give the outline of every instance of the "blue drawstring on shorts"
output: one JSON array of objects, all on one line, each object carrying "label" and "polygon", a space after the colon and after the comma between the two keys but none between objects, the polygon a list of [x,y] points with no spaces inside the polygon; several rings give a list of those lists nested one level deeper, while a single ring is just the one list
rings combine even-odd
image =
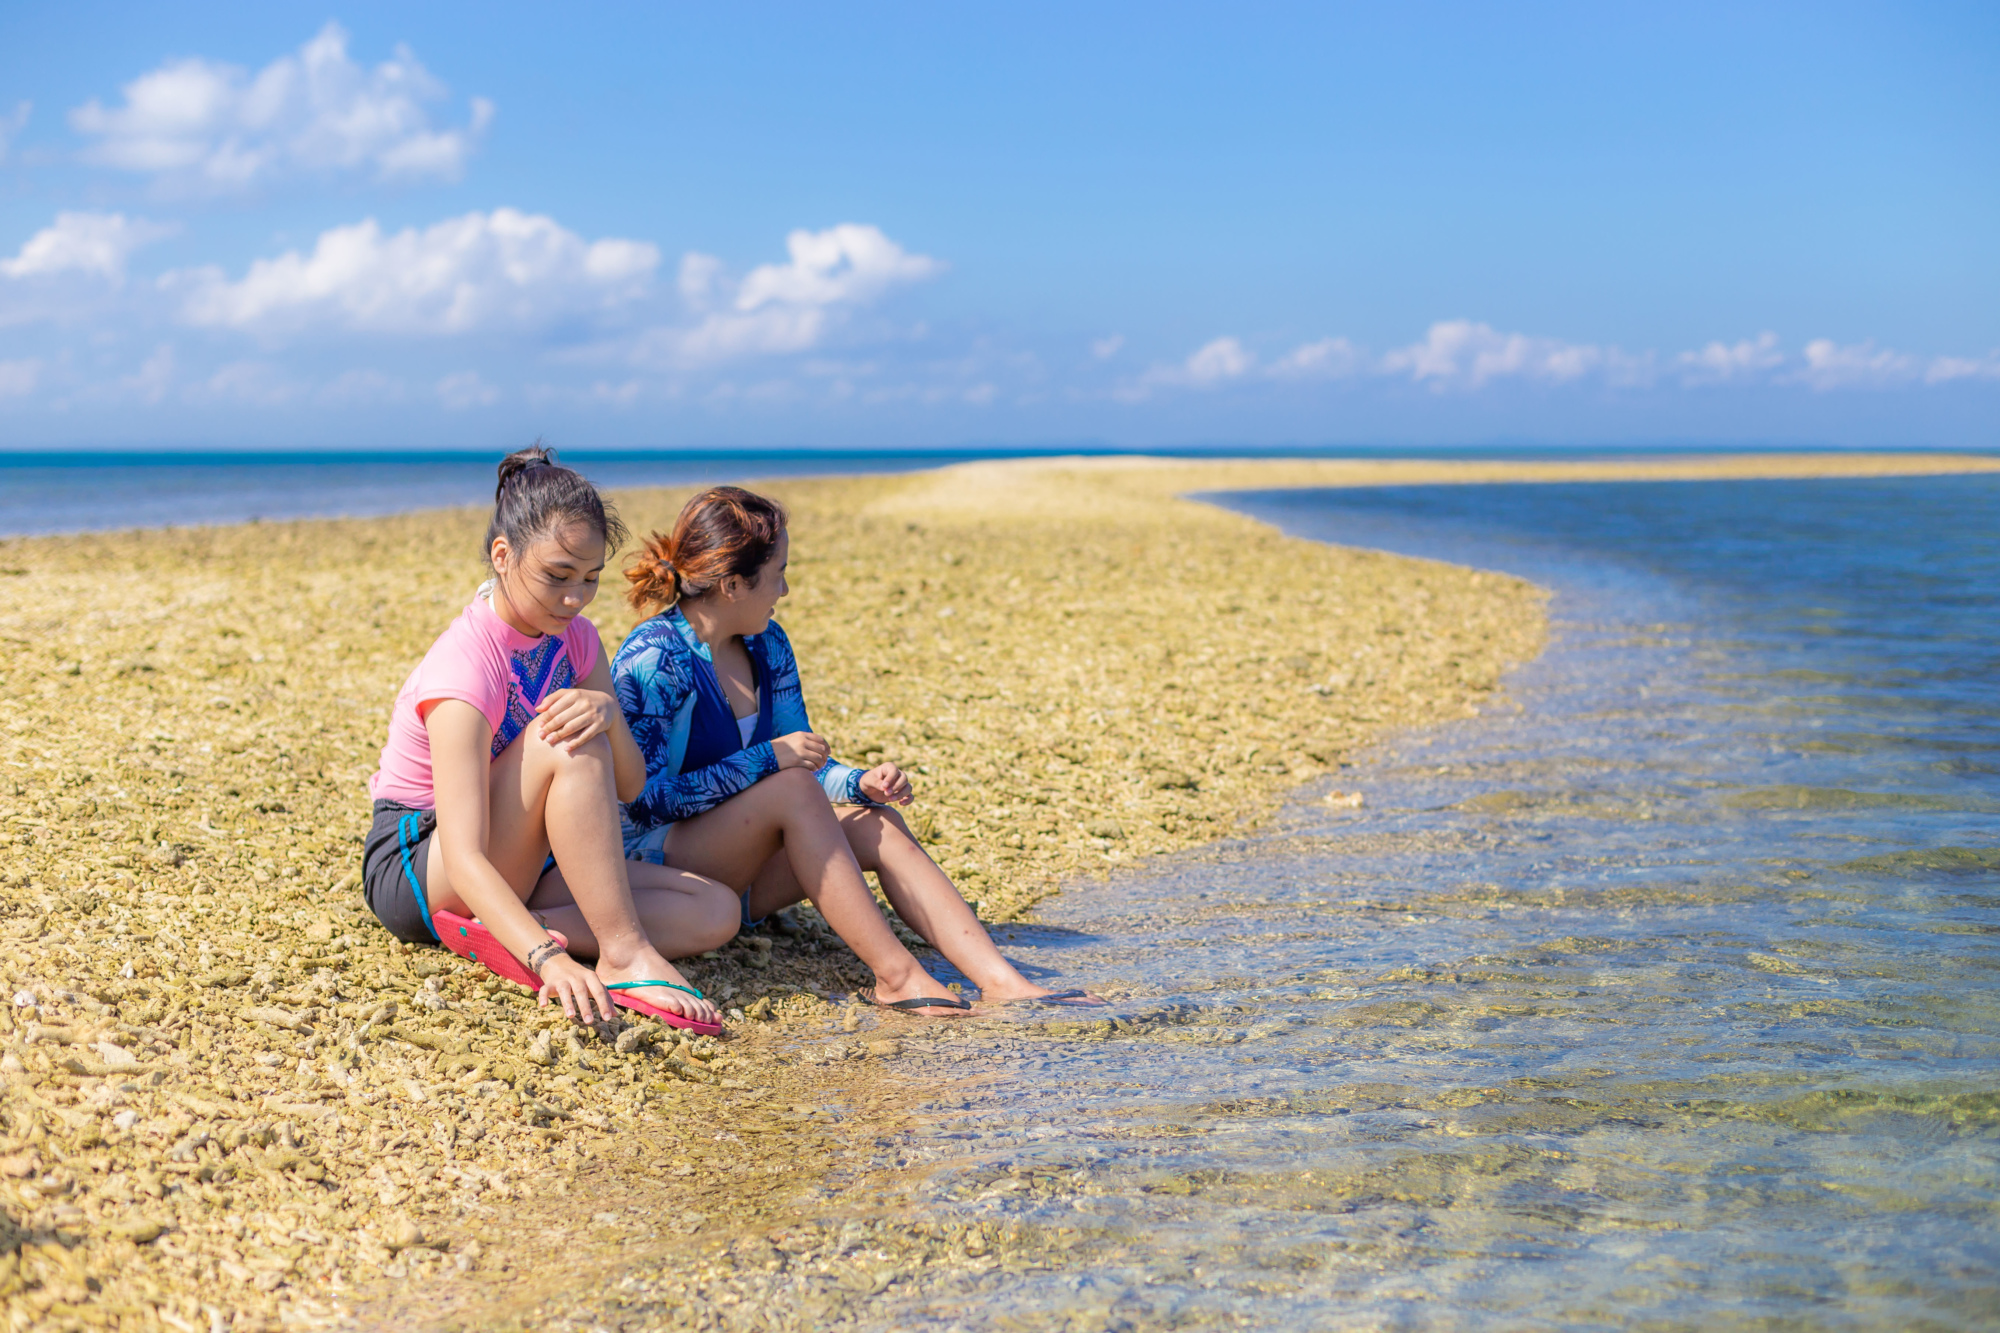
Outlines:
[{"label": "blue drawstring on shorts", "polygon": [[402,815],[398,825],[399,845],[403,870],[416,898],[426,928],[431,934],[434,941],[442,942],[431,920],[431,912],[424,889],[414,872],[412,861],[412,848],[420,836],[419,829],[422,812],[412,811]]}]

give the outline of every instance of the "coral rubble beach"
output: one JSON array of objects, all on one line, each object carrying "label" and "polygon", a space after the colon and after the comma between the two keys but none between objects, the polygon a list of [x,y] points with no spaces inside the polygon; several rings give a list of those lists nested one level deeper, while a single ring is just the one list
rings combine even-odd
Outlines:
[{"label": "coral rubble beach", "polygon": [[[715,1283],[785,1269],[834,1275],[833,1291],[867,1295],[887,1272],[841,1258],[840,1226],[896,1235],[900,1263],[1061,1262],[1061,1246],[1032,1236],[880,1226],[860,1147],[897,1130],[920,1091],[897,1084],[898,1040],[921,1020],[862,1025],[840,1007],[864,974],[807,910],[687,967],[733,1014],[725,1039],[689,1042],[645,1022],[580,1034],[521,992],[444,953],[395,944],[369,917],[356,888],[367,791],[394,689],[479,580],[482,511],[0,541],[0,674],[13,703],[0,727],[0,980],[0,1296],[14,1329],[539,1325],[613,1299],[610,1280],[650,1256],[674,1255],[682,1319]],[[911,823],[989,921],[1017,919],[1049,892],[1240,828],[1383,732],[1462,717],[1540,647],[1543,594],[1512,577],[1290,539],[1257,522],[1176,496],[1251,488],[1581,480],[1907,475],[2000,469],[1993,459],[1938,456],[1786,455],[1589,463],[1044,461],[971,464],[907,476],[771,482],[794,516],[793,595],[778,613],[801,651],[809,707],[842,758],[903,763],[920,787]],[[866,1322],[855,1301],[806,1282],[786,1287],[772,1323]],[[642,490],[617,496],[635,530],[666,525],[686,493]],[[633,622],[612,577],[591,613],[611,648]],[[799,1058],[833,1026],[840,1059]]]}]

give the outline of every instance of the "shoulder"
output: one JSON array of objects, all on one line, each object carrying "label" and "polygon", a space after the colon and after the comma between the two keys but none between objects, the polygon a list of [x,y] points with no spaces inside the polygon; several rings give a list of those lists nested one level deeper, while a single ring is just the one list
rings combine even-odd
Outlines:
[{"label": "shoulder", "polygon": [[563,632],[565,649],[579,675],[588,674],[602,651],[602,641],[594,624],[585,616],[577,615]]},{"label": "shoulder", "polygon": [[796,667],[796,658],[788,637],[780,624],[775,620],[771,620],[764,631],[757,636],[766,661],[774,667]]},{"label": "shoulder", "polygon": [[420,669],[427,675],[439,672],[458,674],[469,671],[480,672],[504,669],[507,654],[504,643],[479,614],[480,604],[476,601],[461,612],[437,638],[425,655]]},{"label": "shoulder", "polygon": [[506,702],[508,674],[506,645],[480,620],[477,603],[463,611],[432,645],[405,687],[421,714],[424,704],[453,697],[475,705],[494,726]]},{"label": "shoulder", "polygon": [[613,671],[617,673],[645,670],[657,671],[676,667],[689,653],[684,640],[662,616],[653,617],[635,626],[622,642],[613,657]]}]

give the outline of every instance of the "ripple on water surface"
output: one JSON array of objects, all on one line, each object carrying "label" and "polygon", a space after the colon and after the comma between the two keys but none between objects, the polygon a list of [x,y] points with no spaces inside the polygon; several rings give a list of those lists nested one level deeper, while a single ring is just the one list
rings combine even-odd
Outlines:
[{"label": "ripple on water surface", "polygon": [[[925,1133],[883,1151],[918,1171],[899,1212],[968,1227],[967,1265],[892,1285],[876,1299],[885,1323],[968,1327],[1393,1326],[1948,1327],[1987,1324],[2000,1306],[2000,915],[2000,649],[1995,636],[2000,484],[1983,477],[1916,481],[1543,485],[1235,495],[1227,503],[1309,536],[1503,569],[1555,588],[1556,641],[1484,718],[1400,740],[1338,778],[1368,798],[1354,813],[1302,799],[1267,835],[1167,861],[1055,900],[1039,926],[1011,928],[1004,946],[1027,967],[1105,985],[1122,997],[1115,1020],[1063,1012],[923,1031],[909,1041],[918,1069],[945,1087]],[[979,1258],[989,1235],[1037,1240]]]}]

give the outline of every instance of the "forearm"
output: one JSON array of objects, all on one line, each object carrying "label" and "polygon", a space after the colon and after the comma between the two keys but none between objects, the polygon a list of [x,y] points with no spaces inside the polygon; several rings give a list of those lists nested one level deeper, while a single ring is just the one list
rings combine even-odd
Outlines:
[{"label": "forearm", "polygon": [[676,822],[703,813],[779,770],[771,744],[760,743],[709,766],[685,774],[661,774],[654,777],[630,806],[633,821],[643,827]]},{"label": "forearm", "polygon": [[615,716],[609,732],[613,755],[616,793],[620,802],[628,802],[637,798],[645,789],[647,774],[645,759],[624,718],[621,714]]}]

